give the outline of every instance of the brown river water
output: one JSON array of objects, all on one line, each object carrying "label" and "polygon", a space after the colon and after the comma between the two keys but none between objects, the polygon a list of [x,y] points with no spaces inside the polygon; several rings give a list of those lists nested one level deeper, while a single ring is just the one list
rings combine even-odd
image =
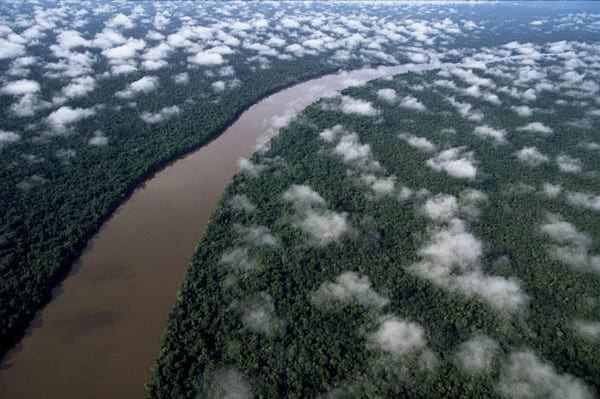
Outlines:
[{"label": "brown river water", "polygon": [[425,64],[366,69],[329,75],[302,83],[276,93],[252,106],[218,138],[166,167],[139,187],[92,238],[70,274],[55,291],[53,300],[39,312],[19,345],[7,354],[0,367],[0,399],[109,398],[143,398],[145,394],[144,384],[149,380],[168,314],[173,305],[186,268],[209,219],[226,186],[238,169],[238,162],[241,157],[250,157],[259,142],[270,137],[293,116],[321,97],[334,95],[337,91],[379,77],[416,70],[431,69],[446,66]]}]

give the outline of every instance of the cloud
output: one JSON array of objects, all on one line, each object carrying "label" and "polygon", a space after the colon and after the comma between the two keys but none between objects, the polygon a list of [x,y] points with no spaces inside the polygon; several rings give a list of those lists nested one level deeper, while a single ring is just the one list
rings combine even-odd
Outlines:
[{"label": "cloud", "polygon": [[320,205],[324,205],[325,201],[318,192],[314,191],[310,186],[306,185],[297,185],[293,184],[283,195],[283,199],[287,201],[292,202],[296,205],[311,205],[315,204]]},{"label": "cloud", "polygon": [[98,131],[94,132],[94,136],[88,140],[88,144],[94,146],[106,146],[108,143],[108,137],[106,137],[101,131]]},{"label": "cloud", "polygon": [[339,239],[350,230],[350,225],[347,219],[347,213],[339,213],[328,210],[324,210],[319,212],[312,210],[308,210],[297,224],[298,227],[310,235],[315,240],[318,245],[327,245]]},{"label": "cloud", "polygon": [[211,86],[214,91],[216,92],[220,92],[224,91],[226,87],[226,83],[224,81],[220,80],[220,81],[213,82]]},{"label": "cloud", "polygon": [[384,195],[393,193],[395,188],[396,178],[395,176],[382,177],[378,177],[373,174],[362,174],[361,177],[362,182],[369,186],[373,190],[376,195]]},{"label": "cloud", "polygon": [[[527,302],[527,298],[516,281],[508,278],[486,275],[481,269],[481,264],[483,252],[483,244],[474,236],[466,230],[465,224],[462,220],[454,218],[444,225],[433,229],[429,240],[418,252],[423,260],[409,267],[411,271],[437,285],[452,291],[458,292],[468,297],[478,297],[497,310],[504,311],[511,313],[517,311]],[[440,212],[441,217],[448,215]]]},{"label": "cloud", "polygon": [[594,321],[589,321],[577,320],[575,323],[575,329],[578,334],[582,337],[589,340],[595,341],[600,340],[600,322]]},{"label": "cloud", "polygon": [[85,96],[89,92],[93,91],[96,86],[96,82],[94,78],[90,76],[81,76],[73,79],[70,84],[62,88],[62,93],[65,97],[69,98],[73,98]]},{"label": "cloud", "polygon": [[543,186],[543,194],[548,197],[550,198],[554,198],[558,196],[561,192],[563,187],[559,184],[544,183]]},{"label": "cloud", "polygon": [[132,19],[122,13],[120,13],[116,15],[105,25],[115,28],[122,27],[126,29],[130,29],[134,27],[134,23],[133,23]]},{"label": "cloud", "polygon": [[237,235],[244,241],[249,244],[265,247],[274,247],[279,245],[279,240],[273,235],[268,227],[259,225],[247,227],[239,224],[235,224],[234,229]]},{"label": "cloud", "polygon": [[578,206],[595,211],[600,211],[600,195],[596,195],[588,193],[580,192],[569,192],[566,197],[568,203],[574,206]]},{"label": "cloud", "polygon": [[469,373],[473,374],[488,373],[491,371],[494,359],[500,348],[498,344],[494,340],[487,336],[482,334],[476,334],[468,340],[464,342],[460,345],[456,354],[456,358],[462,369]]},{"label": "cloud", "polygon": [[553,130],[547,126],[540,122],[532,122],[525,126],[524,126],[517,128],[517,130],[522,131],[526,131],[538,133],[549,134],[553,133]]},{"label": "cloud", "polygon": [[253,397],[252,388],[244,376],[239,372],[231,367],[226,369],[221,369],[213,373],[210,379],[204,385],[203,394],[198,396],[206,397],[208,399],[250,399]]},{"label": "cloud", "polygon": [[326,304],[332,301],[355,303],[368,307],[372,307],[378,309],[384,307],[389,301],[386,297],[379,295],[372,287],[368,276],[362,276],[350,270],[339,275],[334,282],[326,282],[322,284],[313,295],[311,299],[318,306]]},{"label": "cloud", "polygon": [[176,115],[180,114],[180,108],[175,105],[174,106],[170,106],[162,108],[162,109],[155,113],[143,112],[140,116],[143,121],[149,124],[153,124],[162,122],[171,118]]},{"label": "cloud", "polygon": [[502,129],[496,129],[487,125],[482,125],[484,126],[479,126],[475,128],[474,133],[475,135],[486,138],[492,138],[495,142],[500,143],[505,143],[506,130]]},{"label": "cloud", "polygon": [[20,140],[20,135],[17,134],[13,132],[9,131],[1,130],[0,128],[0,146],[1,148],[4,144],[16,142],[16,141]]},{"label": "cloud", "polygon": [[253,269],[256,265],[256,260],[250,257],[248,249],[246,248],[236,247],[238,248],[229,249],[224,252],[221,257],[219,262],[224,265],[242,270],[249,270]]},{"label": "cloud", "polygon": [[66,106],[62,106],[47,116],[45,120],[46,122],[53,131],[57,133],[64,133],[70,125],[88,117],[89,118],[97,113],[93,109],[73,108]]},{"label": "cloud", "polygon": [[459,206],[457,198],[453,195],[439,194],[427,200],[423,208],[425,213],[430,219],[434,220],[449,221],[456,216],[459,211]]},{"label": "cloud", "polygon": [[462,117],[472,121],[478,122],[482,120],[484,116],[480,111],[474,110],[471,104],[464,102],[460,102],[456,100],[452,97],[447,97],[447,99],[457,110]]},{"label": "cloud", "polygon": [[520,150],[516,152],[517,158],[521,161],[532,166],[537,166],[545,162],[549,161],[548,157],[540,152],[536,147],[525,147]]},{"label": "cloud", "polygon": [[397,94],[395,90],[390,88],[385,88],[377,91],[377,96],[382,99],[389,102],[393,102],[398,98]]},{"label": "cloud", "polygon": [[580,380],[568,374],[559,374],[552,365],[540,359],[531,351],[513,352],[509,357],[508,362],[502,369],[498,386],[499,393],[509,399],[524,399],[544,397],[550,399],[592,399],[593,395],[589,388]]},{"label": "cloud", "polygon": [[511,109],[515,112],[520,116],[527,117],[532,115],[533,114],[532,110],[529,106],[523,105],[519,106],[511,106]]},{"label": "cloud", "polygon": [[343,157],[344,161],[350,162],[355,161],[365,160],[371,158],[371,152],[369,144],[361,144],[359,137],[356,133],[350,133],[342,136],[339,142],[335,148],[335,152]]},{"label": "cloud", "polygon": [[399,106],[404,108],[411,109],[419,111],[422,111],[426,109],[425,105],[416,98],[412,96],[405,96],[400,100],[399,105]]},{"label": "cloud", "polygon": [[556,160],[560,171],[566,173],[577,173],[581,172],[582,168],[581,161],[568,155],[562,154],[557,157]]},{"label": "cloud", "polygon": [[111,60],[123,60],[130,59],[136,57],[137,52],[145,48],[146,44],[143,39],[129,39],[126,43],[116,47],[104,49],[102,53],[105,57]]},{"label": "cloud", "polygon": [[233,209],[237,211],[243,211],[249,213],[256,211],[256,207],[245,194],[236,194],[228,201],[228,205]]},{"label": "cloud", "polygon": [[257,177],[261,171],[265,169],[267,167],[264,165],[258,165],[253,163],[252,161],[245,158],[240,158],[238,162],[238,165],[241,171],[245,172],[251,175],[252,176]]},{"label": "cloud", "polygon": [[382,318],[379,327],[371,336],[372,341],[382,350],[391,354],[398,355],[406,355],[412,353],[418,352],[424,348],[426,344],[425,332],[419,324],[412,322],[400,319],[394,316],[389,315]]},{"label": "cloud", "polygon": [[225,61],[222,55],[218,53],[211,52],[205,51],[200,51],[195,56],[190,58],[190,62],[201,65],[219,65],[224,63]]},{"label": "cloud", "polygon": [[336,137],[341,133],[345,131],[344,130],[342,126],[338,124],[339,125],[336,125],[331,128],[324,129],[323,131],[319,133],[319,136],[324,140],[331,143],[335,141]]},{"label": "cloud", "polygon": [[437,171],[444,171],[452,177],[467,179],[475,179],[477,172],[477,167],[476,162],[473,157],[473,153],[465,151],[465,147],[455,147],[443,151],[439,153],[433,158],[427,160],[426,165]]},{"label": "cloud", "polygon": [[0,89],[0,93],[4,94],[17,96],[36,93],[40,91],[40,86],[38,82],[32,80],[22,79],[21,80],[13,81],[6,84]]},{"label": "cloud", "polygon": [[60,47],[64,49],[70,49],[78,47],[89,47],[91,43],[87,40],[82,37],[79,32],[73,30],[61,31],[57,36],[57,43],[59,43]]},{"label": "cloud", "polygon": [[177,84],[185,84],[189,82],[189,74],[186,72],[182,72],[184,73],[180,73],[174,76],[173,79]]},{"label": "cloud", "polygon": [[8,59],[15,58],[21,56],[25,54],[25,45],[18,43],[14,43],[10,41],[0,37],[0,59]]},{"label": "cloud", "polygon": [[365,116],[374,116],[378,115],[379,111],[375,109],[371,103],[369,102],[357,99],[347,96],[342,96],[341,109],[343,113],[350,114],[355,114]]},{"label": "cloud", "polygon": [[242,305],[238,303],[234,303],[233,308],[241,312],[240,319],[244,326],[251,331],[268,336],[270,336],[277,332],[282,325],[282,321],[276,316],[273,298],[267,292],[260,292],[250,303]]},{"label": "cloud", "polygon": [[300,27],[300,25],[296,20],[289,18],[285,17],[287,18],[282,18],[280,22],[282,27],[286,28],[287,29],[296,29]]},{"label": "cloud", "polygon": [[152,76],[145,76],[129,84],[126,89],[117,92],[114,94],[118,97],[126,99],[131,98],[140,93],[149,93],[153,91],[158,87],[159,81],[158,77]]},{"label": "cloud", "polygon": [[540,227],[540,231],[555,242],[548,247],[548,252],[550,256],[570,266],[576,270],[591,271],[600,272],[600,256],[591,256],[589,252],[592,244],[592,240],[588,234],[581,232],[572,224],[564,220],[558,214],[549,214],[546,218],[546,222]]}]

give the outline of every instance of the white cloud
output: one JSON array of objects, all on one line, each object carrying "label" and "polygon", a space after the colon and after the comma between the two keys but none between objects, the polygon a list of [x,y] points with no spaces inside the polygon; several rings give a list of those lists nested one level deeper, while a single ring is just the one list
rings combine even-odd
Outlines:
[{"label": "white cloud", "polygon": [[92,116],[96,113],[93,109],[73,108],[67,106],[63,106],[50,114],[46,118],[46,122],[52,129],[55,133],[63,133],[67,130],[68,126],[81,120]]},{"label": "white cloud", "polygon": [[141,119],[145,122],[151,124],[159,123],[169,119],[176,115],[180,114],[180,109],[177,105],[165,107],[160,110],[156,113],[144,112],[140,115]]},{"label": "white cloud", "polygon": [[278,246],[279,240],[271,233],[269,228],[265,226],[255,225],[257,226],[250,226],[248,227],[237,224],[233,226],[235,231],[241,239],[247,243],[258,246],[267,247],[273,247]]},{"label": "white cloud", "polygon": [[588,209],[596,211],[600,211],[600,195],[595,195],[590,193],[578,192],[569,192],[566,197],[568,203],[574,206],[579,206]]},{"label": "white cloud", "polygon": [[520,116],[527,117],[532,115],[533,113],[532,109],[529,106],[523,105],[519,106],[511,106],[511,109],[515,112]]},{"label": "white cloud", "polygon": [[237,305],[241,307],[241,321],[245,327],[254,332],[268,336],[274,334],[281,324],[281,320],[276,316],[273,298],[266,292],[260,292],[248,305]]},{"label": "white cloud", "polygon": [[464,147],[455,147],[443,151],[439,153],[433,158],[426,161],[427,166],[437,171],[444,171],[450,175],[457,178],[472,179],[476,178],[477,170],[476,161],[474,160],[472,152],[467,152]]},{"label": "white cloud", "polygon": [[10,41],[0,37],[0,59],[9,59],[24,55],[25,53],[25,45],[18,43],[14,43]]},{"label": "white cloud", "polygon": [[128,29],[133,28],[134,26],[132,19],[122,13],[120,13],[116,15],[109,21],[108,20],[107,26],[115,28],[122,27]]},{"label": "white cloud", "polygon": [[108,143],[108,137],[106,137],[101,131],[97,131],[93,134],[95,135],[89,139],[88,142],[89,145],[98,146],[106,146]]},{"label": "white cloud", "polygon": [[556,160],[559,168],[561,172],[570,173],[579,173],[582,169],[582,165],[580,160],[569,156],[569,155],[562,154],[557,157]]},{"label": "white cloud", "polygon": [[190,58],[191,62],[201,65],[219,65],[224,63],[225,61],[222,55],[218,53],[210,52],[206,51],[202,51],[197,53],[194,57]]},{"label": "white cloud", "polygon": [[575,323],[575,328],[577,333],[584,338],[594,341],[600,340],[600,322],[594,321],[589,321],[577,320]]},{"label": "white cloud", "polygon": [[372,174],[362,174],[361,177],[362,182],[369,186],[373,190],[376,195],[383,195],[390,194],[395,190],[396,176],[378,177]]},{"label": "white cloud", "polygon": [[326,245],[338,240],[346,233],[350,230],[350,225],[347,219],[347,213],[339,213],[327,210],[319,212],[309,210],[297,224],[302,230],[309,234],[315,239],[317,244],[322,245]]},{"label": "white cloud", "polygon": [[343,132],[344,130],[342,126],[340,125],[336,125],[331,128],[328,128],[319,133],[319,136],[324,140],[331,143],[335,140],[336,136]]},{"label": "white cloud", "polygon": [[368,277],[359,275],[353,271],[348,271],[337,276],[334,282],[326,282],[322,284],[312,297],[313,302],[318,305],[326,304],[332,301],[337,301],[355,303],[368,307],[381,308],[385,306],[389,301],[386,297],[380,295],[374,290]]},{"label": "white cloud", "polygon": [[31,94],[36,93],[40,91],[40,86],[38,82],[32,80],[23,79],[14,81],[8,83],[4,85],[0,91],[3,94],[19,96],[20,95]]},{"label": "white cloud", "polygon": [[251,175],[252,176],[256,177],[265,167],[264,165],[257,165],[252,162],[252,161],[245,158],[240,158],[238,162],[238,165],[241,171],[243,171]]},{"label": "white cloud", "polygon": [[371,338],[380,349],[386,352],[396,355],[403,355],[418,352],[424,348],[426,344],[426,339],[424,330],[419,324],[412,322],[400,319],[394,316],[386,316],[381,321],[379,328],[372,334]]},{"label": "white cloud", "polygon": [[369,144],[362,144],[357,134],[355,133],[350,133],[342,136],[339,142],[335,148],[335,152],[341,155],[345,161],[356,161],[369,159],[371,156],[371,152]]},{"label": "white cloud", "polygon": [[487,137],[492,139],[498,143],[505,143],[506,130],[502,129],[496,129],[487,125],[475,127],[474,134],[483,137]]},{"label": "white cloud", "polygon": [[189,82],[189,75],[187,72],[183,72],[174,76],[173,78],[176,84],[185,84]]},{"label": "white cloud", "polygon": [[499,345],[494,340],[487,336],[482,334],[476,334],[468,340],[464,342],[460,345],[456,354],[456,357],[459,364],[466,372],[474,374],[487,373],[491,371],[494,359],[495,356],[499,349]]},{"label": "white cloud", "polygon": [[315,204],[320,205],[324,205],[325,201],[318,192],[314,191],[310,186],[306,185],[296,185],[294,184],[284,192],[283,197],[284,200],[292,202],[296,205],[311,205]]},{"label": "white cloud", "polygon": [[70,84],[62,88],[62,93],[65,97],[69,98],[73,98],[85,96],[89,92],[93,91],[96,86],[96,82],[94,78],[90,76],[81,76],[73,79]]},{"label": "white cloud", "polygon": [[249,213],[256,211],[256,207],[245,194],[236,194],[228,201],[228,205],[232,207],[232,209],[239,211],[243,211]]},{"label": "white cloud", "polygon": [[252,388],[244,376],[239,372],[232,368],[227,369],[222,369],[215,372],[205,386],[202,396],[208,399],[250,399],[253,397]]},{"label": "white cloud", "polygon": [[433,220],[442,220],[449,221],[454,218],[459,210],[459,206],[457,198],[453,195],[439,194],[427,200],[423,208],[426,215]]},{"label": "white cloud", "polygon": [[370,102],[365,101],[357,99],[347,96],[342,96],[341,109],[343,113],[350,114],[356,114],[366,116],[375,116],[379,113],[373,106]]},{"label": "white cloud", "polygon": [[560,194],[562,190],[562,186],[559,184],[544,183],[543,186],[543,194],[548,197],[550,198],[554,198],[556,197]]},{"label": "white cloud", "polygon": [[511,313],[517,311],[527,302],[527,298],[516,281],[508,278],[486,275],[481,269],[483,246],[481,242],[466,230],[465,223],[459,219],[451,219],[448,223],[433,230],[429,241],[419,250],[419,254],[424,259],[408,268],[413,272],[437,285],[452,291],[461,293],[467,297],[478,297],[497,310],[504,311]]},{"label": "white cloud", "polygon": [[19,140],[20,140],[20,136],[16,133],[9,131],[1,130],[0,128],[0,148],[3,144],[15,142]]},{"label": "white cloud", "polygon": [[435,145],[425,137],[414,136],[411,134],[406,134],[402,133],[397,136],[404,140],[412,147],[418,148],[419,150],[427,152],[431,152],[435,151]]},{"label": "white cloud", "polygon": [[139,39],[129,39],[126,43],[116,47],[104,49],[101,53],[107,58],[113,60],[123,60],[130,59],[136,57],[137,52],[145,48],[146,44],[143,40]]},{"label": "white cloud", "polygon": [[377,91],[377,96],[380,98],[389,102],[393,102],[394,101],[398,98],[397,94],[395,90],[390,88],[385,88]]},{"label": "white cloud", "polygon": [[508,362],[502,369],[498,386],[499,393],[506,397],[512,399],[546,398],[551,399],[592,399],[593,395],[588,387],[580,380],[568,374],[559,374],[552,365],[539,358],[531,351],[513,352],[509,357]]},{"label": "white cloud", "polygon": [[460,102],[456,100],[452,97],[448,97],[447,99],[457,110],[462,117],[472,121],[476,121],[478,122],[482,120],[484,116],[480,111],[474,110],[471,104],[464,102]]},{"label": "white cloud", "polygon": [[226,85],[225,81],[219,80],[221,81],[216,81],[211,84],[212,89],[216,92],[221,92],[225,90],[226,86]]},{"label": "white cloud", "polygon": [[253,269],[256,265],[256,260],[250,257],[249,252],[247,248],[236,247],[236,248],[226,250],[222,255],[219,262],[229,267],[235,268],[246,271]]},{"label": "white cloud", "polygon": [[520,150],[516,152],[517,157],[519,160],[532,166],[537,166],[543,163],[548,161],[550,159],[546,155],[542,154],[536,147],[525,147]]},{"label": "white cloud", "polygon": [[283,27],[287,29],[296,29],[300,27],[300,25],[296,20],[289,18],[282,18],[280,22]]},{"label": "white cloud", "polygon": [[549,134],[553,133],[553,130],[547,126],[540,122],[532,122],[525,126],[520,127],[516,130],[523,131],[535,132],[538,133]]},{"label": "white cloud", "polygon": [[426,109],[425,105],[416,98],[412,96],[405,96],[400,100],[399,105],[401,107],[415,110],[422,111]]},{"label": "white cloud", "polygon": [[570,266],[576,270],[591,271],[600,272],[600,256],[592,256],[589,252],[592,244],[592,240],[588,234],[581,232],[572,224],[562,219],[559,215],[553,214],[549,214],[546,219],[546,222],[540,227],[540,231],[555,242],[548,247],[548,252],[550,256]]},{"label": "white cloud", "polygon": [[154,91],[158,86],[159,81],[157,77],[151,76],[145,76],[129,84],[125,90],[119,91],[115,93],[116,96],[122,98],[130,98],[140,93],[148,93]]}]

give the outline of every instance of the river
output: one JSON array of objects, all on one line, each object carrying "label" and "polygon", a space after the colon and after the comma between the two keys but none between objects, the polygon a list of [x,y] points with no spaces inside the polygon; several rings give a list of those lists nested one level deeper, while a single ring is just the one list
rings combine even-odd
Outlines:
[{"label": "river", "polygon": [[218,138],[201,148],[173,162],[144,183],[118,209],[90,241],[69,275],[55,291],[51,302],[39,311],[21,342],[7,354],[0,367],[0,399],[65,398],[141,398],[145,396],[144,383],[149,380],[151,367],[156,357],[166,320],[194,250],[226,186],[238,169],[238,162],[241,157],[250,157],[259,143],[269,138],[292,117],[321,97],[334,95],[340,90],[376,78],[410,71],[439,68],[445,64],[420,64],[357,70],[330,75],[304,82],[276,93],[250,107]]}]

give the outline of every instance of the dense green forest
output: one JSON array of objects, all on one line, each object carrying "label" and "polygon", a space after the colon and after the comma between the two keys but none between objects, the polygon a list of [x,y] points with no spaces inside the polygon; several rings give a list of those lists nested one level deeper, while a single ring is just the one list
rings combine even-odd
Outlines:
[{"label": "dense green forest", "polygon": [[[198,249],[170,321],[150,392],[155,397],[193,397],[219,391],[222,380],[258,396],[459,396],[463,391],[487,397],[497,393],[496,381],[508,378],[499,363],[508,356],[551,362],[558,371],[580,378],[573,389],[598,390],[597,352],[598,282],[591,269],[598,269],[597,176],[598,80],[598,15],[589,4],[526,5],[528,12],[508,4],[405,5],[352,2],[133,2],[91,1],[72,3],[45,0],[0,3],[0,355],[12,347],[70,269],[93,234],[144,180],[169,162],[217,137],[247,108],[270,93],[303,80],[344,69],[411,63],[455,63],[464,66],[459,74],[442,71],[378,81],[346,93],[374,104],[374,108],[346,97],[326,100],[311,107],[255,158],[256,174],[239,174],[228,189]],[[469,281],[426,273],[437,258],[426,243],[452,233],[468,239],[476,250],[469,262],[471,282],[497,283],[489,291],[464,287]],[[466,376],[457,365],[452,351],[474,347],[492,349],[498,354],[486,375]],[[405,329],[418,348],[402,348],[373,331]],[[509,288],[515,295],[490,312],[495,291]],[[502,64],[486,73],[486,64],[511,55],[521,57],[521,64]],[[448,209],[429,220],[427,202]],[[356,117],[338,110],[347,108],[373,115]],[[393,355],[380,351],[382,338]],[[331,295],[342,298],[330,306]]]},{"label": "dense green forest", "polygon": [[[228,188],[197,249],[168,324],[168,329],[149,389],[149,397],[267,397],[271,398],[344,397],[466,397],[475,398],[516,397],[589,398],[600,393],[598,322],[600,318],[600,229],[596,207],[572,200],[574,193],[595,193],[600,185],[598,150],[598,119],[582,129],[582,122],[594,107],[593,94],[580,92],[578,98],[593,96],[587,106],[573,105],[572,94],[546,90],[527,104],[544,112],[516,115],[514,96],[495,89],[508,86],[515,63],[508,62],[468,75],[465,70],[437,71],[399,75],[345,91],[341,97],[321,101],[309,107],[252,160],[259,174],[239,173]],[[497,98],[470,95],[462,78],[475,76],[498,93]],[[547,71],[549,80],[557,79],[558,63],[543,61],[538,69]],[[546,158],[536,161],[519,149],[535,147]],[[363,108],[344,108],[349,98],[362,101]]]}]

